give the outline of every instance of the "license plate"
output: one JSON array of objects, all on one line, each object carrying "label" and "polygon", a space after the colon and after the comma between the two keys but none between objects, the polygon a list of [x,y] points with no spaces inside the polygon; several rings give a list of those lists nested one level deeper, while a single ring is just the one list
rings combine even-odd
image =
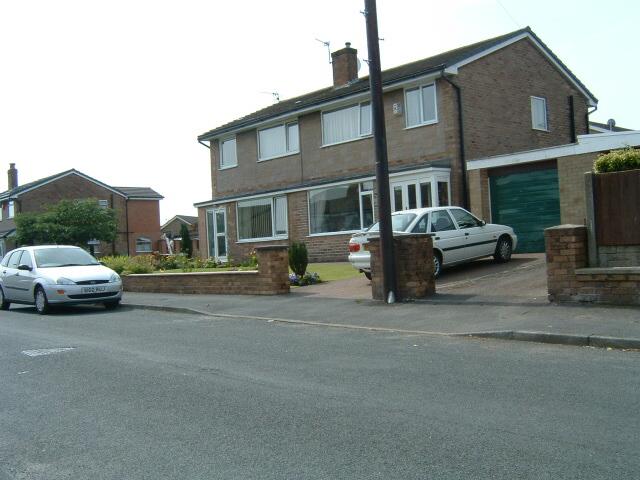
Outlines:
[{"label": "license plate", "polygon": [[81,292],[84,293],[97,293],[104,292],[107,288],[103,286],[94,286],[92,287],[82,287]]}]

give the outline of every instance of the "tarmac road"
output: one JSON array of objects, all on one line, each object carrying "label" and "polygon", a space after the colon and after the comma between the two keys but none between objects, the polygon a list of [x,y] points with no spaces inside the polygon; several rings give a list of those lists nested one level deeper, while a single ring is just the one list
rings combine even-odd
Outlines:
[{"label": "tarmac road", "polygon": [[79,307],[41,317],[31,308],[17,308],[0,314],[0,480],[15,479],[413,479],[478,479],[637,478],[640,467],[638,448],[640,441],[640,353],[526,343],[358,331],[124,309],[115,312]]}]

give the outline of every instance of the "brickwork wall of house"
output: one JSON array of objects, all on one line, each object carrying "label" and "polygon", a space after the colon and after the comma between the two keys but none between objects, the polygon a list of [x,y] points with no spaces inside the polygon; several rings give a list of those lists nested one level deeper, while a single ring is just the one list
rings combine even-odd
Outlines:
[{"label": "brickwork wall of house", "polygon": [[159,250],[160,230],[159,200],[129,200],[127,208],[128,220],[130,255],[136,255],[136,240],[140,237],[150,238],[153,251]]},{"label": "brickwork wall of house", "polygon": [[640,267],[640,245],[608,246],[598,246],[598,267],[624,267],[635,266]]},{"label": "brickwork wall of house", "polygon": [[[321,112],[315,112],[298,117],[301,153],[265,161],[257,162],[257,134],[255,129],[237,134],[238,167],[220,170],[218,157],[219,145],[212,141],[211,157],[213,198],[237,194],[282,188],[320,180],[337,180],[356,175],[375,174],[375,158],[373,140],[369,137],[330,146],[322,146]],[[437,81],[438,123],[409,129],[405,129],[404,89],[398,89],[384,94],[384,102],[389,163],[390,168],[411,167],[421,168],[431,166],[451,167],[452,171],[452,194],[454,202],[459,204],[461,197],[459,157],[457,111],[452,87],[445,82]],[[393,115],[393,103],[402,105],[402,113]]]},{"label": "brickwork wall of house", "polygon": [[[568,95],[574,95],[575,126],[578,134],[587,133],[586,115],[587,109],[586,99],[537,49],[529,40],[523,39],[461,68],[455,81],[461,86],[464,108],[466,158],[470,159],[571,143]],[[549,132],[532,129],[530,96],[544,97],[547,101]]]},{"label": "brickwork wall of house", "polygon": [[560,199],[561,220],[563,224],[585,224],[586,212],[585,182],[584,173],[592,170],[594,161],[599,153],[591,153],[587,154],[570,156],[560,158],[557,163]]},{"label": "brickwork wall of house", "polygon": [[197,211],[198,215],[198,228],[201,233],[197,252],[200,257],[205,259],[209,257],[209,251],[208,253],[209,243],[207,225],[206,215],[206,211],[212,207],[199,207]]},{"label": "brickwork wall of house", "polygon": [[489,222],[491,221],[491,211],[490,204],[488,171],[485,169],[479,169],[477,170],[472,170],[468,172],[468,181],[470,208],[470,211],[479,218]]},{"label": "brickwork wall of house", "polygon": [[183,224],[187,226],[189,232],[192,238],[198,234],[198,225],[197,223],[189,225],[178,219],[174,219],[174,220],[161,229],[161,233],[165,233],[173,238],[180,236],[181,228]]},{"label": "brickwork wall of house", "polygon": [[113,243],[101,245],[101,254],[126,253],[126,219],[125,198],[109,190],[83,178],[77,175],[68,175],[54,181],[22,194],[16,202],[16,213],[22,212],[36,213],[44,211],[46,207],[57,203],[62,200],[72,200],[92,198],[100,200],[108,200],[108,205],[116,211],[117,225],[117,237]]}]

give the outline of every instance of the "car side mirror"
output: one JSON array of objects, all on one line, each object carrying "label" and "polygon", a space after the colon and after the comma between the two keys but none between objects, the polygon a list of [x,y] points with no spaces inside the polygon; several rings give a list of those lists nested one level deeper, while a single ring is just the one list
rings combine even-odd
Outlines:
[{"label": "car side mirror", "polygon": [[482,220],[480,220],[481,226],[485,226],[486,225],[486,221]]},{"label": "car side mirror", "polygon": [[28,265],[24,264],[20,264],[18,267],[18,270],[27,271],[31,271],[32,269],[32,267]]}]

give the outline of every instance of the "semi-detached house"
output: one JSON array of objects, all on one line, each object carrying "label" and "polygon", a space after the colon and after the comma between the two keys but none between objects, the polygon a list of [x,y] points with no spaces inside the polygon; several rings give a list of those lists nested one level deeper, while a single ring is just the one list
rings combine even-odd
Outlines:
[{"label": "semi-detached house", "polygon": [[[198,136],[199,142],[210,148],[212,199],[197,203],[201,233],[200,254],[205,257],[240,259],[260,244],[285,244],[295,241],[306,242],[312,261],[345,260],[349,235],[371,225],[377,217],[374,146],[372,136],[369,79],[357,77],[357,51],[349,44],[332,54],[333,86],[272,105]],[[579,134],[588,134],[588,112],[598,101],[540,39],[527,28],[382,72],[392,206],[393,210],[453,204],[465,206],[486,219],[482,200],[486,178],[469,177],[466,164],[473,159],[573,143]]]}]

